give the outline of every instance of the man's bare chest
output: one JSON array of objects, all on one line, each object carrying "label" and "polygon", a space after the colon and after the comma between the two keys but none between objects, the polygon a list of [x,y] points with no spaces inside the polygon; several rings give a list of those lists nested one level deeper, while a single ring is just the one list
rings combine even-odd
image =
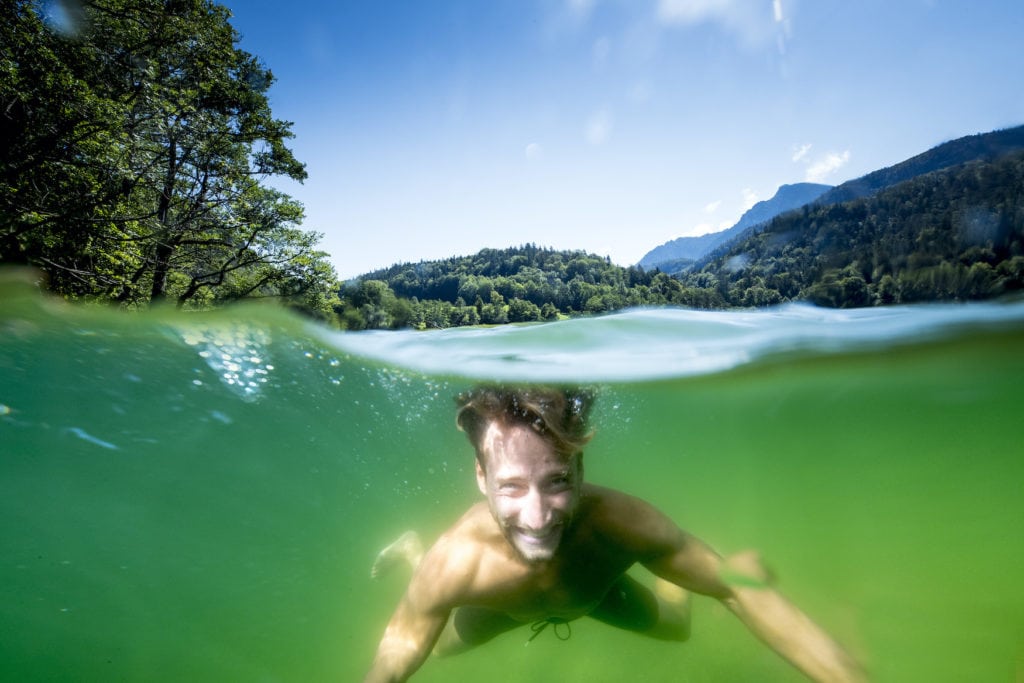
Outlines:
[{"label": "man's bare chest", "polygon": [[599,605],[612,585],[621,577],[633,562],[620,558],[602,557],[602,553],[576,553],[539,566],[525,566],[509,561],[505,566],[495,566],[477,587],[474,604],[503,612],[518,620],[529,621],[553,617],[564,619],[571,619],[586,615]]}]

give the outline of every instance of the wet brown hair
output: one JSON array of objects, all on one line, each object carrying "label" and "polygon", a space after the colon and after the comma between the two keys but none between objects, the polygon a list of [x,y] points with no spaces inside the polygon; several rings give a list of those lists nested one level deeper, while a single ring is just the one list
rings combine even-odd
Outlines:
[{"label": "wet brown hair", "polygon": [[529,427],[554,447],[555,451],[567,457],[580,453],[593,435],[586,424],[595,398],[593,392],[585,389],[535,386],[480,385],[455,397],[458,408],[456,419],[457,427],[464,432],[476,451],[478,461],[485,466],[481,449],[481,439],[489,424],[496,421],[506,424],[521,424]]}]

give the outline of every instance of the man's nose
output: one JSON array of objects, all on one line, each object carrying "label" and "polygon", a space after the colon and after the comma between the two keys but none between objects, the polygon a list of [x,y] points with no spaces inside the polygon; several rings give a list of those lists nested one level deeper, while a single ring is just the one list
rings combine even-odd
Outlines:
[{"label": "man's nose", "polygon": [[537,530],[543,529],[548,523],[550,515],[550,507],[545,497],[537,490],[531,489],[525,498],[520,517],[520,524],[528,529]]}]

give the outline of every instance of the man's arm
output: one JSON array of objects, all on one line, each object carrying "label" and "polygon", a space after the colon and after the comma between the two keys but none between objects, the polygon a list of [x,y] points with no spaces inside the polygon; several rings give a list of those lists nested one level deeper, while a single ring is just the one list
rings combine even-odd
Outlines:
[{"label": "man's arm", "polygon": [[398,606],[387,627],[378,648],[371,670],[364,679],[364,683],[385,683],[405,681],[421,666],[430,653],[449,617],[449,611],[435,607],[431,608],[421,604],[417,598],[414,581]]},{"label": "man's arm", "polygon": [[823,630],[771,586],[771,578],[755,553],[742,553],[725,560],[700,540],[684,532],[653,507],[633,517],[634,529],[647,539],[654,551],[643,564],[655,574],[685,589],[717,598],[729,609],[760,639],[813,680],[822,683],[860,683],[868,679],[853,659]]},{"label": "man's arm", "polygon": [[866,675],[858,664],[818,625],[770,586],[770,577],[755,553],[744,553],[725,560],[721,573],[732,594],[721,601],[747,625],[754,634],[812,679],[821,682],[852,683],[866,681]]},{"label": "man's arm", "polygon": [[404,681],[417,671],[431,653],[449,619],[452,610],[461,600],[462,592],[471,581],[477,567],[477,558],[473,550],[473,544],[466,542],[464,533],[457,526],[439,538],[418,564],[407,589],[388,625],[379,646],[371,669],[364,680],[368,683]]}]

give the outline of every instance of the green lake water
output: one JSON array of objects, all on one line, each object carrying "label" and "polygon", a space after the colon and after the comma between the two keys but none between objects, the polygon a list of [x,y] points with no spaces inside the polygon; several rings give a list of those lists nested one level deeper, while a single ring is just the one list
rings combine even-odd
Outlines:
[{"label": "green lake water", "polygon": [[[358,681],[362,676],[408,575],[371,581],[368,568],[379,548],[408,527],[434,537],[476,499],[470,446],[454,427],[452,397],[477,379],[580,381],[597,386],[596,435],[586,453],[588,479],[645,497],[724,554],[756,547],[778,575],[779,588],[863,661],[878,682],[1020,682],[1024,674],[1024,308],[1019,304],[839,312],[798,307],[739,313],[644,311],[539,326],[446,332],[347,335],[329,332],[273,309],[242,308],[216,315],[124,314],[58,305],[7,277],[0,292],[0,681]],[[471,653],[427,662],[417,681],[798,681],[802,678],[756,640],[713,599],[695,599],[693,638],[683,645],[654,642],[585,619],[575,622],[568,642],[546,632],[526,647],[529,629],[508,634]]]}]

